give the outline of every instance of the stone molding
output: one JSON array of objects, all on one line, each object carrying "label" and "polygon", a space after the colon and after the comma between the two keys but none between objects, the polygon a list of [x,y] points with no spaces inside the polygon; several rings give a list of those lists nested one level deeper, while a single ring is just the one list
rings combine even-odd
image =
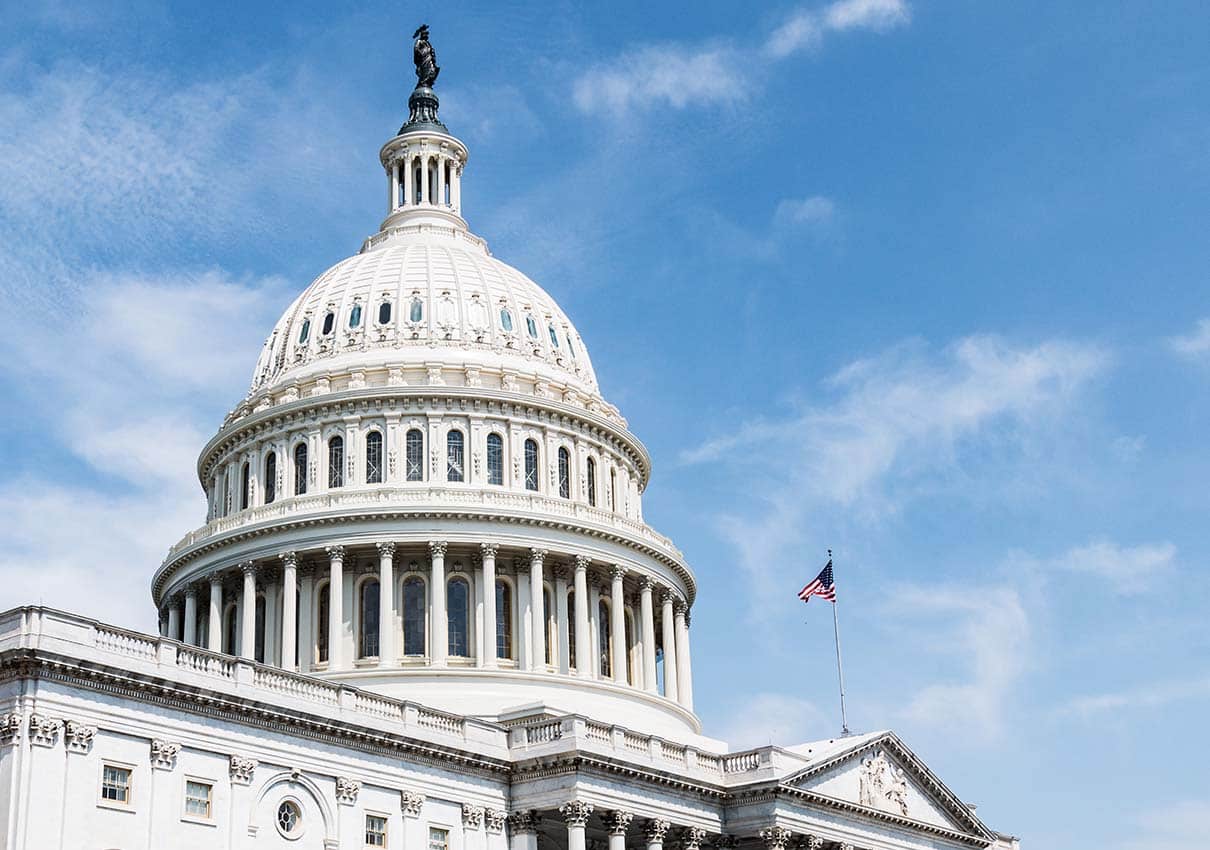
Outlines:
[{"label": "stone molding", "polygon": [[485,811],[484,807],[474,805],[467,803],[463,803],[461,810],[462,823],[465,829],[478,829],[482,827]]},{"label": "stone molding", "polygon": [[421,815],[422,809],[426,799],[425,795],[419,792],[407,790],[401,791],[401,811],[405,817],[417,818]]},{"label": "stone molding", "polygon": [[232,784],[246,786],[251,784],[258,763],[256,759],[233,754],[229,758],[229,776]]},{"label": "stone molding", "polygon": [[20,740],[22,730],[24,726],[24,718],[22,714],[18,713],[6,713],[0,716],[0,745],[12,745],[16,743]]},{"label": "stone molding", "polygon": [[150,743],[150,751],[151,765],[153,769],[171,771],[176,767],[177,757],[181,749],[181,743],[160,739],[153,739]]},{"label": "stone molding", "polygon": [[32,745],[44,747],[54,747],[57,741],[64,722],[60,719],[34,713],[29,716],[28,725],[29,740]]},{"label": "stone molding", "polygon": [[335,781],[335,794],[338,803],[342,805],[351,806],[355,805],[362,786],[362,781],[347,777],[337,777]]},{"label": "stone molding", "polygon": [[90,750],[98,730],[96,726],[89,726],[74,720],[68,720],[65,725],[66,747],[67,751],[86,755]]},{"label": "stone molding", "polygon": [[484,813],[486,830],[491,833],[500,833],[504,830],[507,819],[507,812],[501,810],[485,809]]}]

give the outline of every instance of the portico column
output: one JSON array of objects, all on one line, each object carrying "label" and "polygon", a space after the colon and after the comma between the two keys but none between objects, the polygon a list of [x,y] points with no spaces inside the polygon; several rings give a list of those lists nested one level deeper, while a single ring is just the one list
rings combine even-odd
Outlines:
[{"label": "portico column", "polygon": [[604,818],[608,833],[608,850],[626,850],[626,832],[633,818],[633,813],[617,810],[604,812]]},{"label": "portico column", "polygon": [[612,646],[612,669],[614,681],[620,684],[627,684],[627,650],[625,628],[624,595],[624,578],[627,570],[620,565],[614,565],[611,571],[611,599],[610,610]]},{"label": "portico column", "polygon": [[196,628],[197,624],[197,589],[194,585],[186,588],[185,595],[183,640],[187,644],[196,646],[197,640]]},{"label": "portico column", "polygon": [[689,623],[688,618],[688,606],[683,602],[679,602],[675,607],[675,618],[677,649],[678,681],[678,691],[681,704],[688,709],[692,711],[693,704],[688,632]]},{"label": "portico column", "polygon": [[537,850],[537,834],[538,814],[537,810],[526,810],[515,812],[508,816],[509,833],[511,837],[510,850]]},{"label": "portico column", "polygon": [[430,587],[431,640],[430,653],[431,664],[435,667],[445,666],[448,652],[448,623],[446,611],[446,592],[444,566],[444,559],[448,544],[444,541],[431,541],[429,545],[431,556]]},{"label": "portico column", "polygon": [[558,641],[557,654],[557,663],[558,671],[563,674],[568,674],[570,669],[570,648],[569,615],[567,603],[567,569],[563,566],[557,566],[552,571],[554,578],[554,602]]},{"label": "portico column", "polygon": [[671,700],[678,701],[678,679],[676,657],[676,643],[674,632],[673,595],[671,591],[665,591],[662,596],[662,636],[664,667],[664,696]]},{"label": "portico column", "polygon": [[240,657],[251,660],[255,655],[256,568],[253,562],[249,561],[241,564],[243,579],[241,602],[242,625],[241,636]]},{"label": "portico column", "polygon": [[586,850],[585,831],[587,821],[593,810],[593,805],[583,802],[575,801],[561,805],[559,810],[566,822],[568,839],[568,850]]},{"label": "portico column", "polygon": [[483,589],[483,625],[479,661],[480,667],[493,668],[498,667],[497,656],[496,592],[495,561],[498,545],[493,543],[483,543],[480,547],[482,560],[480,582]]},{"label": "portico column", "polygon": [[[678,845],[679,850],[700,850],[707,834],[705,830],[699,827],[686,827],[680,830]],[[808,850],[818,850],[818,848],[808,848]]]},{"label": "portico column", "polygon": [[209,611],[207,637],[208,649],[213,652],[221,652],[223,635],[222,611],[223,595],[223,584],[221,575],[216,573],[210,576]]},{"label": "portico column", "polygon": [[281,553],[280,558],[283,564],[282,583],[281,659],[282,668],[288,670],[296,669],[298,639],[297,606],[297,554],[292,551]]},{"label": "portico column", "polygon": [[646,850],[662,850],[664,839],[671,825],[669,821],[656,819],[648,819],[644,825],[644,836],[646,844]]},{"label": "portico column", "polygon": [[589,560],[586,556],[576,556],[574,564],[574,589],[576,644],[576,666],[578,675],[585,678],[591,678],[592,641],[589,629],[588,606],[587,571]]},{"label": "portico column", "polygon": [[181,615],[179,600],[175,597],[169,599],[168,615],[167,638],[174,640],[179,640]]},{"label": "portico column", "polygon": [[394,620],[394,599],[393,556],[396,546],[394,542],[384,542],[377,544],[380,557],[379,574],[379,667],[390,667],[395,665],[396,661]]},{"label": "portico column", "polygon": [[543,565],[546,551],[535,548],[531,550],[530,573],[530,600],[532,629],[531,648],[531,669],[536,671],[545,669],[546,649],[546,618],[543,600]]},{"label": "portico column", "polygon": [[329,621],[328,630],[328,671],[343,669],[343,568],[344,546],[330,546],[325,550],[330,560],[330,568],[328,594]]},{"label": "portico column", "polygon": [[655,694],[658,690],[656,660],[656,644],[652,593],[654,582],[650,577],[643,577],[640,586],[640,612],[643,647],[643,678],[645,690]]}]

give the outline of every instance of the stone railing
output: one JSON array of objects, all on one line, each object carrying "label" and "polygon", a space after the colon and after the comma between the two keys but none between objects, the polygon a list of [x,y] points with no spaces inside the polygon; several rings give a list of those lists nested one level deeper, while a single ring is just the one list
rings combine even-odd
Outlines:
[{"label": "stone railing", "polygon": [[527,516],[539,521],[552,518],[572,520],[578,525],[609,530],[660,550],[669,558],[683,564],[683,555],[668,537],[660,534],[641,521],[579,502],[532,493],[474,486],[460,487],[443,487],[417,482],[413,484],[367,485],[279,499],[271,504],[247,509],[214,520],[188,534],[171,547],[164,561],[165,567],[185,550],[219,536],[254,526],[329,513],[355,513],[362,508],[377,512],[396,508],[403,511],[449,508],[470,508],[478,512],[494,510],[512,516]]},{"label": "stone railing", "polygon": [[492,759],[507,759],[507,733],[503,726],[434,710],[421,705],[195,647],[172,640],[115,628],[52,609],[26,606],[0,614],[0,652],[31,650],[99,668],[119,671],[119,675],[140,676],[178,686],[187,692],[208,691],[237,702],[244,700],[294,713],[307,713],[342,726],[367,727],[373,730],[458,747]]}]

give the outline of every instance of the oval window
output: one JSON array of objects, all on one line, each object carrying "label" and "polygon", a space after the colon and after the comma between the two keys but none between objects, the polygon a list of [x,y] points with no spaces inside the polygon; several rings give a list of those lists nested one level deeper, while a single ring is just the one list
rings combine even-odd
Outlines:
[{"label": "oval window", "polygon": [[410,322],[418,322],[422,321],[423,315],[423,301],[418,297],[412,299],[410,307],[409,318]]},{"label": "oval window", "polygon": [[538,332],[536,323],[532,316],[527,316],[526,319],[527,330],[531,338],[538,339]]},{"label": "oval window", "polygon": [[335,315],[333,312],[328,312],[324,318],[322,326],[322,335],[327,335],[331,333],[334,327]]},{"label": "oval window", "polygon": [[506,308],[502,308],[500,311],[500,320],[502,328],[507,332],[512,332],[513,328],[513,323],[510,311]]},{"label": "oval window", "polygon": [[388,301],[382,303],[379,308],[378,315],[378,320],[379,324],[388,324],[391,319],[391,314],[392,308],[391,303]]},{"label": "oval window", "polygon": [[362,313],[362,308],[359,303],[355,303],[350,313],[349,323],[349,327],[354,328],[358,327],[360,325]]},{"label": "oval window", "polygon": [[548,327],[549,337],[554,348],[558,348],[559,344],[556,329],[552,325]]},{"label": "oval window", "polygon": [[307,340],[309,335],[310,323],[310,319],[305,319],[302,325],[298,341],[299,344],[304,344]]},{"label": "oval window", "polygon": [[288,837],[297,836],[301,830],[302,822],[302,813],[298,804],[291,800],[284,800],[279,805],[276,817],[276,825],[281,834]]}]

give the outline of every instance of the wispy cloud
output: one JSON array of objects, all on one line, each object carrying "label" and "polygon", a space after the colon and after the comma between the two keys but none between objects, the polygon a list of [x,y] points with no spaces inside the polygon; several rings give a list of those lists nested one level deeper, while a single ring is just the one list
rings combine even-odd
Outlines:
[{"label": "wispy cloud", "polygon": [[1187,799],[1153,809],[1136,816],[1136,834],[1129,837],[1116,846],[1122,850],[1203,850],[1206,845],[1207,825],[1210,821],[1210,800]]},{"label": "wispy cloud", "polygon": [[766,692],[743,697],[742,706],[737,705],[730,715],[730,722],[713,731],[733,749],[741,749],[771,744],[785,745],[801,743],[823,737],[828,721],[824,713],[811,702],[800,698],[772,692]]},{"label": "wispy cloud", "polygon": [[1169,542],[1146,544],[1135,546],[1123,546],[1111,541],[1097,541],[1074,548],[1056,560],[1056,565],[1061,568],[1090,575],[1102,581],[1122,595],[1137,595],[1153,590],[1155,578],[1173,568],[1177,549],[1175,545]]},{"label": "wispy cloud", "polygon": [[765,38],[762,48],[750,50],[738,42],[717,40],[696,44],[668,43],[631,48],[613,60],[587,69],[573,83],[574,103],[584,112],[620,113],[662,106],[678,109],[693,105],[733,104],[750,97],[768,65],[805,48],[817,46],[827,34],[863,29],[879,33],[910,22],[909,8],[905,0],[838,0],[826,6],[799,10]]},{"label": "wispy cloud", "polygon": [[1210,355],[1210,318],[1203,318],[1198,321],[1195,326],[1188,334],[1180,335],[1169,338],[1168,343],[1171,349],[1178,354],[1190,358],[1201,358]]},{"label": "wispy cloud", "polygon": [[1115,692],[1081,696],[1068,700],[1055,711],[1057,716],[1084,719],[1110,712],[1114,713],[1162,708],[1174,703],[1190,700],[1210,700],[1210,675],[1194,675],[1175,681],[1153,682],[1141,687]]},{"label": "wispy cloud", "polygon": [[786,199],[781,201],[775,210],[774,219],[775,224],[802,226],[816,226],[831,221],[835,213],[835,203],[830,199],[819,194],[801,199]]}]

